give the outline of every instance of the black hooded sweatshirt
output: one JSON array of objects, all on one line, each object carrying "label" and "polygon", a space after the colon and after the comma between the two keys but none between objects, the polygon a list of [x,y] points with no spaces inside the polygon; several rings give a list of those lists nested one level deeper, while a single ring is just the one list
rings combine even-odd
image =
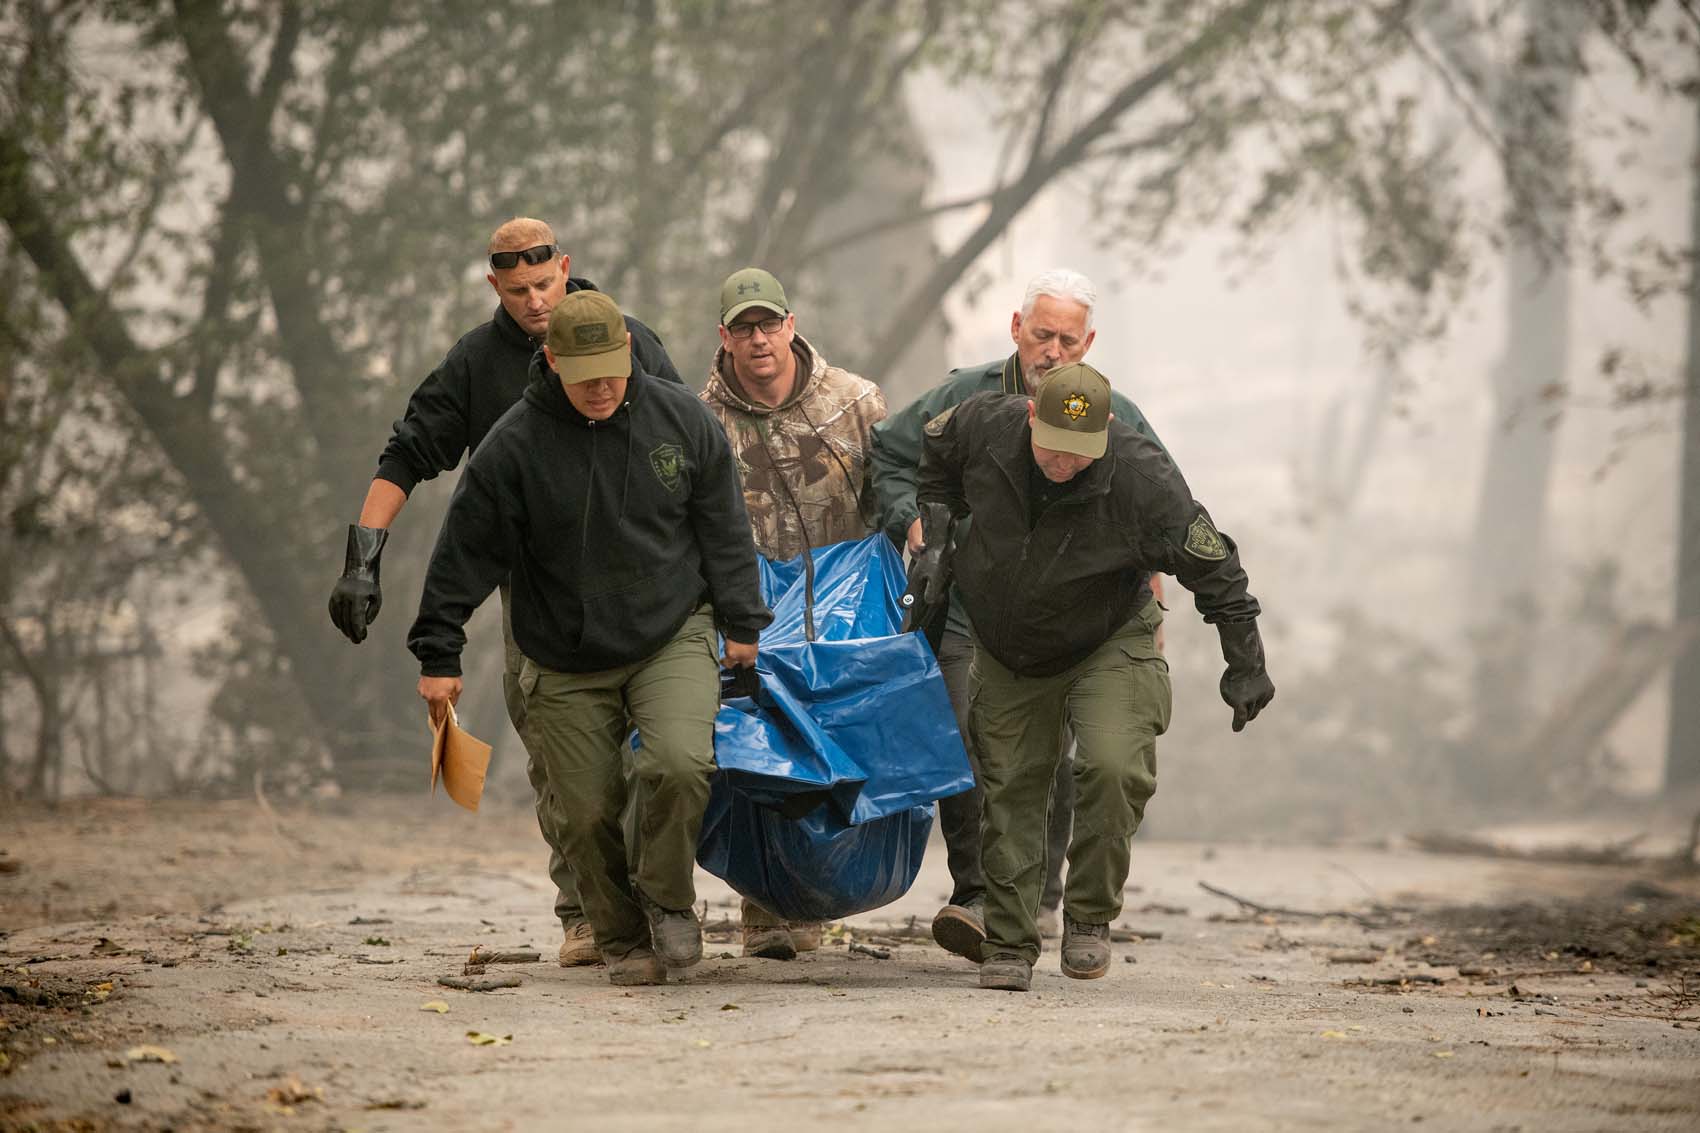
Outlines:
[{"label": "black hooded sweatshirt", "polygon": [[[394,423],[393,432],[380,457],[376,478],[387,479],[409,494],[416,485],[456,466],[465,452],[475,451],[494,423],[519,400],[529,380],[531,365],[539,347],[500,305],[490,320],[463,335],[413,393],[402,418]],[[634,365],[653,375],[683,384],[658,335],[644,324],[628,315],[625,320],[632,337]],[[569,277],[566,292],[598,289],[588,279]]]},{"label": "black hooded sweatshirt", "polygon": [[713,414],[687,387],[633,370],[622,405],[606,421],[592,421],[574,409],[557,377],[538,354],[522,399],[491,428],[461,476],[433,551],[419,609],[407,642],[426,676],[460,676],[465,622],[492,590],[511,575],[513,633],[521,652],[552,671],[595,672],[642,660],[659,650],[703,601],[713,604],[717,628],[730,640],[753,644],[772,617],[761,596],[756,556],[731,447]]}]

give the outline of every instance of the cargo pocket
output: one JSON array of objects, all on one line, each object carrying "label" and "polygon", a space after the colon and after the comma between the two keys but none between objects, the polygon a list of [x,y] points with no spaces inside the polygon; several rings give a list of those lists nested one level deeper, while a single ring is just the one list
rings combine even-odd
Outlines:
[{"label": "cargo pocket", "polygon": [[1154,642],[1137,640],[1121,645],[1121,651],[1128,662],[1128,695],[1136,720],[1143,722],[1149,721],[1153,735],[1162,735],[1169,726],[1172,707],[1172,687],[1167,660],[1155,648]]},{"label": "cargo pocket", "polygon": [[517,732],[524,738],[524,726],[529,715],[529,706],[539,680],[540,670],[530,658],[520,655],[517,671],[504,676],[504,686],[510,718]]}]

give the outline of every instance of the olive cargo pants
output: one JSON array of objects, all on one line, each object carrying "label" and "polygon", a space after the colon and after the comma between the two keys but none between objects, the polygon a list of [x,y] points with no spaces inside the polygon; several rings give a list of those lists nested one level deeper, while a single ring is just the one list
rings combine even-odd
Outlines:
[{"label": "olive cargo pants", "polygon": [[[985,887],[981,862],[981,825],[983,798],[980,782],[979,759],[972,740],[969,713],[973,645],[970,636],[946,629],[936,655],[976,783],[970,790],[938,800],[938,827],[946,844],[948,868],[954,886],[948,903],[960,906],[984,900]],[[1045,882],[1040,904],[1054,909],[1062,899],[1062,868],[1070,836],[1073,808],[1071,761],[1066,756],[1058,761],[1047,822]],[[1059,739],[1059,750],[1066,753],[1072,740],[1065,731]]]},{"label": "olive cargo pants", "polygon": [[[578,895],[604,956],[619,956],[651,941],[637,889],[662,908],[682,911],[695,903],[693,869],[713,764],[713,724],[720,702],[715,630],[707,605],[693,613],[669,643],[643,661],[593,673],[559,673],[523,659],[518,682],[526,710],[521,736],[544,777],[559,824],[562,852],[577,869]],[[624,747],[634,725],[640,742],[631,756],[632,855],[621,823],[629,792]]]},{"label": "olive cargo pants", "polygon": [[977,646],[973,664],[970,721],[980,758],[984,793],[982,858],[987,887],[985,954],[1007,950],[1034,962],[1041,948],[1035,919],[1044,877],[1047,809],[1065,723],[1074,731],[1074,830],[1069,846],[1064,909],[1076,922],[1105,923],[1120,915],[1133,838],[1156,784],[1156,739],[1170,724],[1171,690],[1167,664],[1156,647],[1155,632],[1163,617],[1154,599],[1089,657],[1054,677],[1017,676]]},{"label": "olive cargo pants", "polygon": [[[565,929],[584,918],[577,890],[576,874],[561,850],[560,820],[542,768],[528,749],[526,772],[536,797],[536,814],[540,830],[550,850],[548,868],[551,879],[558,888],[553,910]],[[515,731],[522,735],[526,714],[525,697],[520,688],[520,673],[524,659],[515,642],[512,631],[510,586],[505,583],[500,588],[503,618],[504,646],[503,690],[506,708]]]}]

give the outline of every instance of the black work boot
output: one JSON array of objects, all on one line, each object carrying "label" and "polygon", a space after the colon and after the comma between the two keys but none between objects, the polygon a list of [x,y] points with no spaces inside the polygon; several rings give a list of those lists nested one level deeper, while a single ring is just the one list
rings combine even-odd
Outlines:
[{"label": "black work boot", "polygon": [[933,920],[931,930],[935,942],[947,951],[978,963],[983,959],[983,946],[986,938],[983,913],[984,903],[983,897],[960,904],[949,904],[940,909]]},{"label": "black work boot", "polygon": [[702,956],[702,935],[700,922],[694,909],[668,910],[656,904],[640,891],[640,902],[649,924],[655,952],[668,968],[686,968],[698,963]]},{"label": "black work boot", "polygon": [[1064,975],[1076,979],[1094,979],[1103,977],[1107,973],[1111,954],[1109,925],[1082,923],[1075,920],[1065,912],[1063,918],[1063,931],[1061,947],[1061,969]]},{"label": "black work boot", "polygon": [[1030,986],[1032,966],[1026,959],[1015,953],[999,951],[989,955],[980,963],[980,986],[984,989],[1027,992]]}]

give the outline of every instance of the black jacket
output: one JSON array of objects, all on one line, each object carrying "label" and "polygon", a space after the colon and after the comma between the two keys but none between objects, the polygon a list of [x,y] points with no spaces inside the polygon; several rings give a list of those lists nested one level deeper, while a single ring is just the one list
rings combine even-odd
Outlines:
[{"label": "black jacket", "polygon": [[[410,493],[417,483],[454,468],[465,452],[475,451],[495,422],[520,398],[529,380],[531,362],[539,347],[500,305],[491,319],[463,336],[412,395],[381,456],[376,475]],[[632,336],[634,365],[653,375],[683,384],[658,335],[644,324],[628,316],[625,321]],[[588,280],[569,277],[567,292],[598,289]]]},{"label": "black jacket", "polygon": [[545,667],[566,672],[599,671],[642,660],[662,648],[700,603],[712,602],[717,626],[731,640],[753,644],[772,617],[761,596],[756,556],[730,445],[716,419],[687,387],[633,371],[625,401],[607,421],[590,421],[573,408],[558,379],[538,358],[523,398],[491,429],[463,472],[432,554],[417,617],[407,640],[425,676],[459,676],[465,621],[490,592],[511,574],[513,638],[522,652]]},{"label": "black jacket", "polygon": [[1260,614],[1232,540],[1217,531],[1164,449],[1118,419],[1111,421],[1107,453],[1078,475],[1070,490],[1029,523],[1031,447],[1027,400],[983,392],[964,401],[947,417],[927,423],[917,500],[948,503],[953,514],[972,513],[973,521],[955,556],[955,576],[979,643],[1010,670],[1026,676],[1053,676],[1086,658],[1136,614],[1146,599],[1150,572],[1171,573],[1194,594],[1197,607],[1208,623],[1249,621]]}]

